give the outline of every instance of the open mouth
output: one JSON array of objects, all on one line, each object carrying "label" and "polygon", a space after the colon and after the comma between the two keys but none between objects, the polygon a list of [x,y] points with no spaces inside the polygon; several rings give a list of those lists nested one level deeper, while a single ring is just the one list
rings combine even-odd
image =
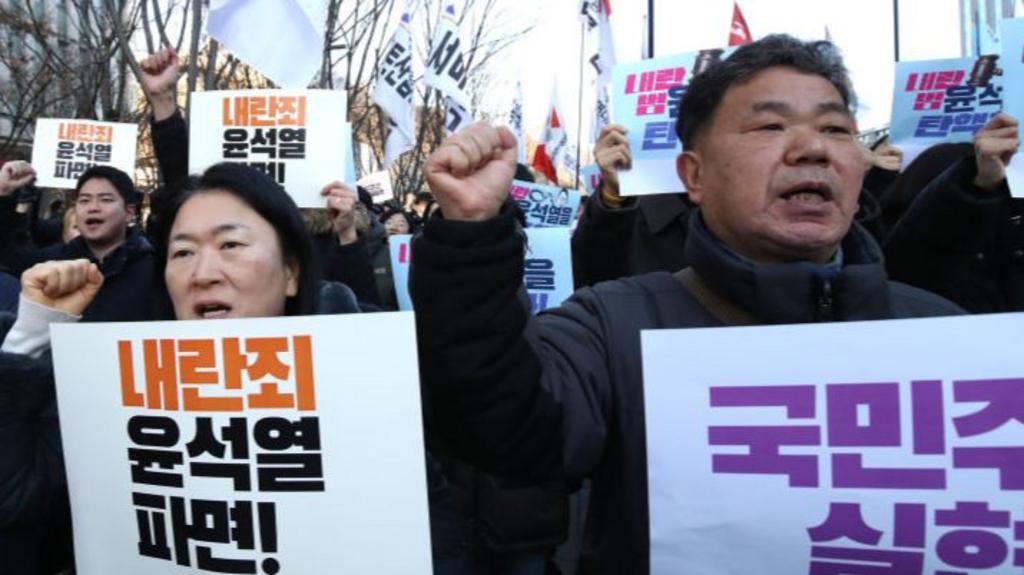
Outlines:
[{"label": "open mouth", "polygon": [[104,220],[97,218],[86,218],[84,222],[86,227],[95,227],[103,224]]},{"label": "open mouth", "polygon": [[232,309],[229,305],[217,302],[210,303],[201,303],[194,306],[194,311],[195,315],[203,319],[214,319],[226,317],[230,313]]},{"label": "open mouth", "polygon": [[821,184],[801,184],[781,194],[780,197],[787,201],[809,204],[819,204],[832,200],[832,194],[827,185]]}]

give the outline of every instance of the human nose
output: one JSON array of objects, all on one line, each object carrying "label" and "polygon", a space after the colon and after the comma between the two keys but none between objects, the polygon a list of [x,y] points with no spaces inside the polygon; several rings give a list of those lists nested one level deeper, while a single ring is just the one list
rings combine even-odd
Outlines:
[{"label": "human nose", "polygon": [[215,253],[202,249],[197,252],[194,262],[194,266],[192,272],[192,284],[198,287],[205,287],[219,283],[222,277],[219,259]]},{"label": "human nose", "polygon": [[805,164],[827,164],[829,160],[829,151],[825,140],[825,136],[815,129],[808,127],[801,127],[791,130],[790,138],[787,144],[786,157],[787,163],[794,165]]}]

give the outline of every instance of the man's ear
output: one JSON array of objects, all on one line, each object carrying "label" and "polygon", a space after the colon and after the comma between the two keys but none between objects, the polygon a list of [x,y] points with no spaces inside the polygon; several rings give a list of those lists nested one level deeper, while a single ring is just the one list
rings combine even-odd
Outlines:
[{"label": "man's ear", "polygon": [[136,204],[132,203],[125,202],[125,208],[126,212],[130,218],[134,219],[136,215]]},{"label": "man's ear", "polygon": [[676,162],[677,175],[684,184],[687,190],[688,198],[694,203],[700,205],[703,195],[703,163],[702,158],[699,152],[691,150],[680,153],[677,157]]}]

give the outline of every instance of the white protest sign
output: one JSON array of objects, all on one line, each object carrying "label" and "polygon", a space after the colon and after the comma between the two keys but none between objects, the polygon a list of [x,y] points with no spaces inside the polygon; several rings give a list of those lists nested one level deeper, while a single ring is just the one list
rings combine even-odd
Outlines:
[{"label": "white protest sign", "polygon": [[347,109],[345,92],[330,90],[245,90],[201,92],[193,93],[189,140],[189,171],[197,174],[215,163],[226,161],[246,164],[266,173],[283,186],[299,207],[324,207],[324,202],[318,192],[331,181],[345,181],[350,156],[351,136],[344,131]]},{"label": "white protest sign", "polygon": [[[1004,110],[1019,122],[1024,120],[1024,18],[1002,20],[1002,52],[1001,65],[1004,70]],[[1011,194],[1015,197],[1024,198],[1024,155],[1018,151],[1014,156],[1007,170],[1007,178]]]},{"label": "white protest sign", "polygon": [[32,154],[32,164],[37,174],[36,186],[45,187],[74,189],[79,176],[91,167],[98,165],[109,165],[121,170],[134,180],[138,126],[134,124],[101,122],[88,120],[66,119],[40,119],[36,121]]},{"label": "white protest sign", "polygon": [[1024,515],[1024,371],[1019,344],[1024,340],[1024,313],[834,324],[643,331],[642,341],[649,494],[651,574],[741,574],[846,574],[1021,573],[1024,557],[1019,551]]},{"label": "white protest sign", "polygon": [[380,204],[385,202],[394,198],[394,192],[390,173],[387,169],[369,174],[360,180],[359,179],[358,185],[366,189],[370,195],[374,204]]},{"label": "white protest sign", "polygon": [[901,62],[896,63],[895,89],[891,119],[890,142],[903,152],[904,167],[929,147],[945,142],[970,142],[978,131],[1003,108],[1003,78],[998,69],[998,56],[988,55],[979,57],[923,61]]},{"label": "white protest sign", "polygon": [[83,575],[130,573],[169,575],[201,572],[268,573],[431,573],[431,559],[414,324],[411,313],[377,314],[236,320],[54,325],[52,335],[62,435],[73,516],[77,572]]},{"label": "white protest sign", "polygon": [[677,176],[674,160],[683,149],[675,131],[679,103],[693,77],[732,52],[732,49],[711,49],[656,58],[615,66],[612,73],[612,120],[626,128],[632,157],[631,169],[619,171],[620,195],[627,196],[684,192],[684,186]]},{"label": "white protest sign", "polygon": [[[548,228],[525,228],[529,248],[524,263],[523,282],[534,314],[559,305],[574,292],[570,243],[571,229],[562,227]],[[412,311],[412,303],[408,290],[408,277],[411,258],[410,235],[391,235],[389,239],[392,273],[399,309]]]}]

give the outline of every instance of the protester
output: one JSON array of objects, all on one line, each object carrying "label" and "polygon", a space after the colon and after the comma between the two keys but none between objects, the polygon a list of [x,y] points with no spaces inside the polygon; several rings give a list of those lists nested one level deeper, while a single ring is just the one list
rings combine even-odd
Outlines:
[{"label": "protester", "polygon": [[13,314],[16,313],[18,299],[20,292],[20,284],[15,277],[5,272],[0,271],[0,312],[5,312]]},{"label": "protester", "polygon": [[914,158],[882,193],[879,199],[882,211],[879,220],[879,228],[884,242],[895,225],[904,215],[920,193],[936,178],[959,161],[973,155],[973,146],[969,143],[941,143],[928,148]]},{"label": "protester", "polygon": [[391,208],[384,211],[380,216],[380,220],[389,236],[393,235],[410,234],[415,230],[416,224],[416,220],[414,215],[401,208]]},{"label": "protester", "polygon": [[687,236],[689,215],[692,205],[684,194],[662,194],[627,198],[619,195],[618,170],[631,168],[631,154],[624,126],[613,124],[602,129],[594,150],[595,160],[601,170],[601,182],[595,192],[588,198],[572,238],[573,277],[576,288],[590,286],[602,281],[656,271],[676,271],[685,267],[687,262],[683,247]]},{"label": "protester", "polygon": [[579,291],[560,308],[533,318],[521,288],[524,246],[506,202],[518,150],[510,131],[479,123],[447,140],[431,157],[424,171],[444,217],[431,219],[413,245],[410,291],[416,308],[421,374],[432,427],[468,460],[494,472],[536,480],[557,478],[571,485],[590,477],[592,490],[582,573],[646,573],[649,569],[647,480],[639,334],[642,329],[902,318],[962,313],[955,305],[927,292],[887,280],[880,250],[868,233],[852,222],[866,166],[857,142],[852,90],[838,54],[828,42],[803,43],[787,36],[770,36],[746,46],[694,78],[681,102],[677,133],[685,146],[676,166],[694,204],[685,249],[690,268],[677,277],[664,271],[611,282]]},{"label": "protester", "polygon": [[83,312],[83,321],[128,321],[149,319],[153,314],[149,288],[153,272],[153,249],[138,230],[128,225],[134,211],[130,202],[134,199],[135,189],[130,177],[118,169],[108,166],[95,166],[85,171],[78,179],[73,197],[77,226],[81,235],[65,244],[58,244],[41,249],[25,244],[19,234],[12,237],[9,232],[17,226],[11,221],[15,218],[13,192],[33,179],[36,171],[26,162],[8,162],[0,172],[0,260],[13,274],[18,275],[35,264],[51,260],[70,260],[84,258],[97,264],[105,279],[103,289]]},{"label": "protester", "polygon": [[1024,311],[1024,200],[1011,198],[1006,178],[1006,167],[1019,148],[1020,138],[1017,119],[1000,113],[975,135],[972,155],[958,160],[925,185],[888,236],[885,246],[888,273],[893,278],[928,290],[948,298],[972,313]]}]

